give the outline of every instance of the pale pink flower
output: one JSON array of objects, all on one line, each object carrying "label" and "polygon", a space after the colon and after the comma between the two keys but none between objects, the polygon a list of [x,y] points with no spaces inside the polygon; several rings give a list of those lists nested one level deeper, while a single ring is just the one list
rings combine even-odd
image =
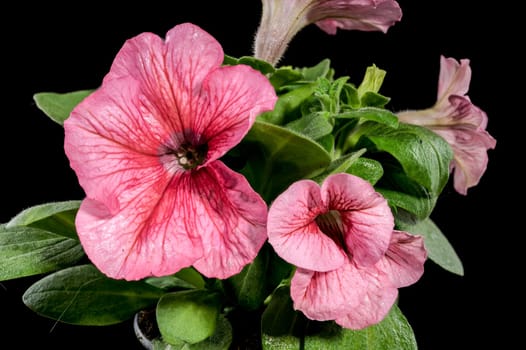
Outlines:
[{"label": "pale pink flower", "polygon": [[454,189],[461,194],[466,195],[469,188],[478,184],[487,167],[488,161],[487,151],[496,147],[496,141],[486,130],[488,119],[485,112],[473,104],[467,94],[471,78],[471,70],[468,59],[463,59],[459,62],[454,59],[441,56],[437,100],[436,104],[430,108],[422,110],[410,110],[397,113],[401,122],[423,126],[433,131],[444,138],[452,148],[454,157],[450,164],[450,171],[454,172]]},{"label": "pale pink flower", "polygon": [[301,180],[294,183],[274,200],[269,210],[267,227],[270,242],[277,254],[297,268],[291,281],[291,295],[295,308],[311,319],[323,321],[332,320],[345,328],[360,329],[380,322],[387,314],[398,296],[398,288],[413,284],[421,277],[427,255],[422,237],[394,230],[394,219],[386,200],[366,181],[354,175],[342,173],[328,176],[321,186],[311,180]]},{"label": "pale pink flower", "polygon": [[273,109],[277,97],[269,81],[257,71],[247,66],[221,66],[224,56],[221,46],[213,37],[195,25],[187,23],[176,26],[167,33],[165,40],[152,33],[143,33],[127,41],[118,53],[101,86],[77,106],[65,122],[65,151],[82,187],[86,194],[76,218],[78,234],[86,254],[99,269],[110,277],[131,280],[171,274],[192,265],[205,276],[223,278],[233,275],[254,259],[266,238],[266,204],[242,175],[231,170],[218,159],[241,140],[253,124],[258,113]]},{"label": "pale pink flower", "polygon": [[274,65],[281,59],[289,43],[298,32],[306,26],[313,23],[329,34],[336,34],[338,28],[347,30],[378,31],[386,32],[389,28],[402,18],[402,12],[396,0],[262,0],[262,14],[260,23],[254,42],[254,53],[255,57],[266,61]]}]

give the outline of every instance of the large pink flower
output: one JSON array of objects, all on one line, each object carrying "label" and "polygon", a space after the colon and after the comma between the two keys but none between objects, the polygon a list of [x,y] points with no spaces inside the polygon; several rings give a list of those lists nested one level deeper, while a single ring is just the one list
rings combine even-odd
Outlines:
[{"label": "large pink flower", "polygon": [[454,189],[461,194],[466,195],[469,188],[478,184],[487,167],[488,159],[487,151],[496,147],[496,141],[486,130],[488,119],[485,112],[473,104],[467,95],[471,77],[471,70],[468,59],[463,59],[458,62],[454,59],[441,56],[437,103],[429,109],[404,111],[398,113],[399,120],[406,123],[424,126],[442,136],[450,145],[453,151],[454,157],[450,165],[450,170],[454,172]]},{"label": "large pink flower", "polygon": [[405,232],[394,230],[394,219],[385,199],[366,181],[353,175],[343,173],[328,176],[321,186],[310,180],[302,180],[295,183],[277,197],[270,207],[267,226],[269,241],[279,256],[297,267],[291,282],[291,295],[295,307],[311,319],[323,321],[332,319],[345,328],[360,329],[379,322],[385,317],[394,303],[398,294],[398,288],[413,284],[421,277],[427,254],[423,244],[423,238]]},{"label": "large pink flower", "polygon": [[260,73],[247,66],[221,66],[224,54],[220,44],[206,32],[191,23],[176,26],[167,33],[165,40],[151,33],[143,33],[127,41],[118,53],[101,86],[77,106],[65,122],[65,151],[86,195],[76,218],[78,234],[86,254],[99,269],[110,277],[132,280],[175,273],[180,269],[191,265],[208,277],[225,278],[238,272],[255,257],[266,239],[266,204],[242,175],[231,170],[218,159],[241,140],[248,131],[259,113],[272,109],[277,98],[269,81]]},{"label": "large pink flower", "polygon": [[388,28],[401,19],[402,13],[398,3],[394,0],[289,0],[285,1],[279,0],[262,0],[262,15],[260,24],[255,36],[254,49],[255,57],[269,62],[274,65],[280,60],[286,50],[288,44],[297,33],[306,26],[313,23],[329,34],[336,34],[338,28],[348,30],[377,31],[387,32]]}]

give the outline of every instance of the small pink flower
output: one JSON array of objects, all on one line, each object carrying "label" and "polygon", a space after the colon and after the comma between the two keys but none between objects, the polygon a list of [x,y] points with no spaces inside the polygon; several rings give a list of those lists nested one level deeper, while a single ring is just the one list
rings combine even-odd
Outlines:
[{"label": "small pink flower", "polygon": [[297,33],[306,26],[313,23],[329,34],[336,34],[338,28],[348,30],[377,31],[387,32],[388,28],[401,19],[402,13],[398,3],[394,0],[289,0],[285,1],[279,0],[262,0],[262,15],[260,24],[255,37],[254,48],[255,57],[267,61],[274,65],[280,60],[286,50],[288,44]]},{"label": "small pink flower", "polygon": [[253,260],[266,239],[266,204],[242,175],[231,170],[218,159],[239,142],[249,130],[258,114],[272,109],[277,98],[273,87],[263,75],[247,66],[221,66],[224,54],[220,44],[206,32],[194,25],[188,23],[176,26],[167,33],[165,40],[151,33],[143,33],[127,41],[118,53],[101,86],[76,107],[65,122],[65,151],[82,187],[86,194],[76,218],[78,234],[86,254],[101,271],[113,278],[135,280],[150,276],[168,275],[191,265],[208,277],[224,278],[239,272],[245,265]]},{"label": "small pink flower", "polygon": [[277,254],[297,268],[291,281],[291,294],[295,309],[302,311],[308,318],[321,321],[332,320],[346,328],[359,329],[378,323],[386,316],[396,299],[399,288],[415,283],[423,273],[423,266],[427,256],[422,237],[395,230],[393,217],[386,200],[366,181],[353,175],[343,173],[328,176],[321,186],[310,180],[302,180],[293,184],[275,199],[269,210],[267,227],[270,242]]},{"label": "small pink flower", "polygon": [[486,130],[488,119],[486,113],[472,103],[467,95],[471,77],[471,70],[468,59],[463,59],[458,62],[454,59],[441,56],[437,103],[429,109],[398,112],[398,117],[401,122],[423,126],[435,132],[446,140],[450,145],[453,151],[454,157],[450,165],[450,170],[454,172],[454,189],[461,194],[466,195],[469,188],[478,184],[487,167],[488,161],[487,151],[496,147],[496,141]]}]

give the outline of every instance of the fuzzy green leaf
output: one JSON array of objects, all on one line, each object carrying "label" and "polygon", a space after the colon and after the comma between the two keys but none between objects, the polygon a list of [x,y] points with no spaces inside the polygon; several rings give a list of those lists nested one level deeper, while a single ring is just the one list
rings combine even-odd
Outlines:
[{"label": "fuzzy green leaf", "polygon": [[95,90],[80,90],[78,91],[70,92],[66,93],[44,92],[34,94],[33,98],[38,108],[54,121],[63,126],[64,121],[68,118],[71,112],[77,104],[94,91]]},{"label": "fuzzy green leaf", "polygon": [[316,350],[320,349],[329,350],[338,350],[342,349],[353,350],[382,350],[386,349],[393,350],[417,350],[417,345],[413,330],[402,313],[396,305],[394,305],[387,316],[379,323],[361,330],[355,330],[345,329],[332,322],[325,322],[320,325],[321,331],[313,334],[306,335],[303,340],[298,337],[292,335],[278,336],[273,336],[263,333],[262,338],[264,350],[296,350],[300,349],[309,350]]},{"label": "fuzzy green leaf", "polygon": [[66,323],[80,325],[109,325],[119,323],[129,319],[138,311],[154,305],[162,295],[163,291],[142,281],[128,281],[111,279],[105,276],[92,265],[80,265],[61,270],[45,277],[35,283],[27,289],[23,296],[23,302],[31,309],[40,315]]},{"label": "fuzzy green leaf", "polygon": [[458,275],[463,276],[464,272],[463,265],[455,250],[446,237],[439,228],[429,217],[413,224],[397,220],[397,225],[400,229],[416,235],[422,235],[424,238],[425,246],[427,250],[429,259],[431,260],[441,267],[450,272]]},{"label": "fuzzy green leaf", "polygon": [[346,171],[346,172],[360,177],[366,180],[373,185],[375,185],[379,179],[383,176],[384,172],[381,163],[375,160],[367,158],[361,157],[355,160]]},{"label": "fuzzy green leaf", "polygon": [[6,225],[7,228],[19,226],[26,226],[39,228],[44,230],[78,240],[75,225],[75,217],[81,202],[77,200],[71,200],[73,201],[54,202],[37,205],[26,209],[22,211],[10,220]]},{"label": "fuzzy green leaf", "polygon": [[164,341],[173,344],[178,344],[182,341],[193,344],[203,341],[215,333],[220,310],[220,301],[217,294],[203,289],[176,292],[163,295],[157,306],[156,317],[160,332]]},{"label": "fuzzy green leaf", "polygon": [[211,336],[200,342],[192,344],[182,341],[176,343],[178,344],[170,344],[160,339],[156,339],[152,340],[153,350],[228,350],[232,341],[232,327],[229,321],[222,315],[218,318],[216,330]]},{"label": "fuzzy green leaf", "polygon": [[266,249],[262,249],[253,262],[245,266],[241,272],[223,281],[225,288],[232,291],[238,305],[247,310],[255,310],[261,306],[267,296],[266,291],[267,293],[266,283],[268,263],[268,254]]},{"label": "fuzzy green leaf", "polygon": [[68,238],[37,228],[22,226],[11,227],[3,226],[0,230],[0,274],[0,280],[6,280],[45,273],[55,271],[72,265],[78,262],[84,256],[84,252],[78,240]]},{"label": "fuzzy green leaf", "polygon": [[[449,165],[453,155],[450,147],[444,139],[428,129],[414,125],[401,124],[396,128],[391,128],[384,125],[368,122],[362,126],[363,140],[367,140],[373,143],[377,151],[387,152],[397,159],[407,176],[414,181],[426,188],[432,198],[439,195],[449,179]],[[367,147],[368,145],[358,143],[358,147]]]},{"label": "fuzzy green leaf", "polygon": [[276,102],[274,109],[272,111],[264,112],[258,116],[258,120],[260,121],[278,125],[282,125],[295,119],[300,116],[298,110],[300,105],[311,96],[317,87],[317,84],[313,83],[309,83],[298,87],[288,92],[281,95]]},{"label": "fuzzy green leaf", "polygon": [[332,125],[328,120],[328,112],[314,112],[305,115],[285,125],[285,127],[309,138],[315,140],[320,138],[331,133],[332,129]]},{"label": "fuzzy green leaf", "polygon": [[159,277],[150,277],[144,280],[148,283],[154,286],[165,290],[172,289],[187,289],[202,288],[205,286],[205,282],[203,276],[192,267],[187,267],[189,268],[184,268],[172,275],[165,276]]},{"label": "fuzzy green leaf", "polygon": [[357,109],[348,111],[335,115],[335,118],[344,119],[361,119],[366,120],[373,121],[387,125],[392,128],[397,128],[399,123],[398,118],[395,114],[388,110],[380,108],[374,107],[364,107]]},{"label": "fuzzy green leaf", "polygon": [[254,188],[267,200],[271,199],[292,182],[302,178],[315,176],[321,173],[331,162],[331,156],[320,144],[300,134],[279,126],[257,120],[242,143],[242,148],[250,155],[246,155],[249,160],[248,166],[242,171],[249,180]]}]

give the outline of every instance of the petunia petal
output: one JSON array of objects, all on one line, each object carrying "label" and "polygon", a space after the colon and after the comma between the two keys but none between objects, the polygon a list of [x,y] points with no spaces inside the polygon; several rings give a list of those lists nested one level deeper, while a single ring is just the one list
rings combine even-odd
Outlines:
[{"label": "petunia petal", "polygon": [[328,271],[339,267],[343,264],[345,257],[345,251],[327,235],[323,233],[315,222],[316,217],[327,212],[327,207],[322,201],[319,185],[310,180],[302,180],[294,183],[274,200],[269,210],[268,221],[267,225],[268,229],[269,242],[273,247],[277,254],[290,263],[305,269],[316,271]]},{"label": "petunia petal", "polygon": [[394,225],[394,219],[386,200],[378,193],[370,183],[356,176],[343,173],[329,176],[323,183],[321,188],[322,198],[330,210],[337,210],[341,216],[344,228],[344,238],[346,246],[353,258],[353,262],[359,265],[366,266],[376,263],[385,253],[388,247]]},{"label": "petunia petal", "polygon": [[242,65],[220,67],[209,74],[203,84],[202,99],[209,102],[199,105],[203,107],[197,112],[192,125],[192,130],[199,130],[202,140],[198,140],[197,143],[207,143],[210,150],[207,157],[210,161],[218,159],[234,146],[238,144],[247,133],[259,114],[273,109],[277,98],[274,88],[269,84],[268,80],[264,75],[248,66]]},{"label": "petunia petal", "polygon": [[220,67],[224,54],[220,44],[209,34],[197,26],[189,23],[185,23],[176,26],[167,33],[165,41],[153,33],[143,33],[127,41],[118,53],[109,72],[104,79],[103,84],[118,78],[128,77],[137,81],[140,87],[140,94],[144,96],[143,103],[153,112],[153,117],[163,121],[171,126],[170,129],[178,133],[174,135],[176,146],[186,141],[195,144],[202,130],[195,129],[195,120],[200,110],[206,107],[208,102],[201,94],[203,81],[214,70]]},{"label": "petunia petal", "polygon": [[477,185],[487,168],[488,160],[487,150],[495,147],[496,141],[486,130],[475,130],[468,128],[458,127],[454,129],[435,129],[437,133],[450,143],[454,153],[454,158],[451,164],[451,168],[454,172],[454,187],[457,192],[461,194],[466,195],[469,188]]},{"label": "petunia petal", "polygon": [[393,0],[348,0],[344,1],[338,0],[330,0],[326,1],[317,1],[309,13],[309,19],[328,34],[336,34],[337,29],[369,31],[381,31],[385,33],[392,26],[402,18],[402,12],[397,2]]},{"label": "petunia petal", "polygon": [[72,111],[71,115],[64,123],[65,134],[64,149],[72,168],[76,172],[79,182],[88,197],[101,202],[111,210],[118,210],[121,200],[120,196],[124,196],[123,190],[143,180],[155,182],[162,176],[162,168],[158,156],[160,140],[167,138],[170,132],[154,118],[149,118],[136,99],[137,85],[130,79],[119,79],[110,86],[103,86],[88,97]]},{"label": "petunia petal", "polygon": [[444,56],[440,56],[440,67],[438,87],[437,98],[437,104],[446,103],[450,95],[455,95],[464,96],[468,91],[472,73],[470,65],[469,66],[470,61],[467,59],[461,59],[459,62],[453,58],[447,58]]},{"label": "petunia petal", "polygon": [[[168,186],[166,179],[142,178],[141,181],[129,182],[125,199],[121,196],[119,205],[110,208],[102,202],[87,198],[82,203],[76,217],[76,225],[79,238],[88,257],[100,270],[110,277],[118,279],[135,280],[150,276],[161,276],[174,273],[184,267],[190,266],[195,260],[202,256],[203,250],[198,234],[187,231],[184,214],[179,208],[186,198],[182,197]],[[178,182],[190,181],[182,179]],[[182,172],[180,178],[185,177]]]},{"label": "petunia petal", "polygon": [[247,180],[241,175],[228,168],[220,161],[216,161],[192,174],[193,185],[185,203],[187,214],[186,221],[193,225],[187,229],[197,232],[201,236],[205,250],[202,258],[195,262],[194,267],[207,277],[226,278],[238,273],[247,264],[253,261],[267,237],[266,230],[267,207],[265,202],[250,186]]},{"label": "petunia petal", "polygon": [[424,264],[427,257],[427,253],[424,244],[423,237],[410,234],[402,231],[394,230],[389,248],[384,258],[377,263],[376,267],[390,277],[391,283],[398,288],[410,285],[418,281],[424,272]]},{"label": "petunia petal", "polygon": [[337,270],[326,272],[314,272],[298,268],[291,281],[291,296],[294,302],[294,308],[303,312],[308,318],[321,321],[332,320],[347,328],[358,329],[377,323],[383,319],[390,309],[397,297],[398,291],[390,282],[387,276],[374,268],[361,269],[347,260],[345,264]]}]

